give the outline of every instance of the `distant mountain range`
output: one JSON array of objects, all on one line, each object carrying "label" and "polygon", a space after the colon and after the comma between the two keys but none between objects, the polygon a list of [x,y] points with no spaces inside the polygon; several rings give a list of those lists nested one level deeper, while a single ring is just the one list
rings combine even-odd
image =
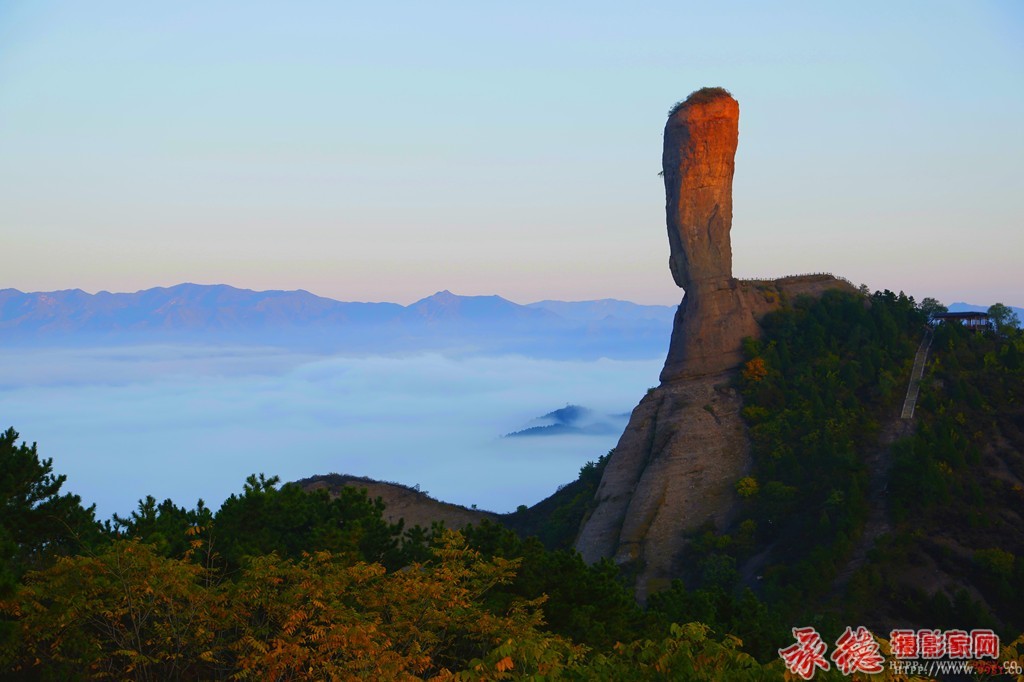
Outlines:
[{"label": "distant mountain range", "polygon": [[[521,305],[498,296],[460,296],[444,290],[407,306],[391,303],[343,302],[303,291],[256,291],[223,285],[182,284],[130,293],[88,293],[78,289],[27,293],[14,289],[0,289],[0,346],[85,346],[151,343],[234,343],[250,345],[280,345],[320,351],[379,352],[443,351],[465,353],[519,353],[537,357],[566,358],[661,358],[667,348],[676,306],[641,305],[614,299],[575,302],[547,300]],[[983,310],[987,307],[958,302],[948,306],[951,311]],[[1013,308],[1023,320],[1024,308]]]},{"label": "distant mountain range", "polygon": [[223,285],[183,284],[128,293],[89,293],[79,290],[25,293],[15,289],[0,290],[0,345],[50,345],[67,346],[150,343],[233,343],[284,345],[334,351],[387,352],[437,349],[467,352],[515,352],[544,357],[661,357],[667,348],[675,307],[642,305],[612,299],[578,302],[544,301],[522,306],[498,296],[460,296],[444,290],[407,306],[390,303],[343,302],[315,295],[307,291],[255,291]]}]

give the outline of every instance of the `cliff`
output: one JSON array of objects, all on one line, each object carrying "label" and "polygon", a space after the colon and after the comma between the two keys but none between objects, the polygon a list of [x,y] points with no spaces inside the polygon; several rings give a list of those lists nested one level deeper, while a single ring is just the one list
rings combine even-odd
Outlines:
[{"label": "cliff", "polygon": [[680,560],[689,535],[705,524],[728,525],[738,501],[733,485],[751,468],[749,444],[740,412],[743,404],[731,381],[742,359],[742,339],[761,336],[760,319],[785,301],[801,295],[817,296],[830,288],[854,289],[849,283],[826,275],[794,277],[771,281],[739,281],[732,276],[731,228],[732,218],[732,186],[738,140],[739,105],[728,92],[718,87],[698,90],[671,111],[664,132],[663,166],[671,275],[685,293],[677,312],[660,386],[648,393],[636,408],[605,469],[591,514],[583,521],[575,546],[587,562],[608,557],[636,577],[637,597],[642,601],[680,574]]}]

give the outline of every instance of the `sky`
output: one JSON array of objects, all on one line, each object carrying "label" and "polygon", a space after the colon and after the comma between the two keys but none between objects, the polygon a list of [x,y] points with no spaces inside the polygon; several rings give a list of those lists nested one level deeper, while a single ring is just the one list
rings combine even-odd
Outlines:
[{"label": "sky", "polygon": [[672,305],[682,296],[669,275],[660,160],[665,113],[674,103],[702,86],[724,86],[739,100],[741,112],[732,237],[735,275],[756,278],[827,270],[867,285],[955,302],[1024,304],[1024,171],[1024,3],[1001,2],[691,3],[286,2],[81,3],[40,0],[0,6],[0,288],[132,291],[183,282],[220,283],[255,289],[303,289],[342,300],[411,302],[445,288],[464,295],[498,294],[513,300],[617,298]]}]

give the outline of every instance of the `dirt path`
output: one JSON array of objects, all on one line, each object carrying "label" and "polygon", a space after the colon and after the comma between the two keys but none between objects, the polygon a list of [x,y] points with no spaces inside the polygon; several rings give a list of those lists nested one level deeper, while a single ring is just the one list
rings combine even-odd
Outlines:
[{"label": "dirt path", "polygon": [[830,599],[842,595],[854,573],[864,564],[868,553],[874,546],[878,538],[892,530],[889,518],[888,491],[888,479],[892,461],[891,454],[891,446],[898,440],[913,433],[913,421],[900,418],[893,419],[884,426],[878,444],[865,453],[865,463],[869,472],[869,484],[867,492],[868,516],[865,522],[864,531],[858,539],[851,556],[842,570],[837,574],[829,595]]},{"label": "dirt path", "polygon": [[913,433],[914,429],[913,415],[932,339],[932,331],[929,327],[925,332],[916,354],[901,415],[884,425],[877,444],[865,453],[865,463],[869,472],[869,485],[867,493],[868,515],[864,529],[846,565],[837,575],[830,592],[830,598],[838,597],[844,592],[852,576],[864,563],[869,552],[879,537],[893,530],[889,518],[888,489],[889,474],[892,462],[891,447],[896,441]]}]

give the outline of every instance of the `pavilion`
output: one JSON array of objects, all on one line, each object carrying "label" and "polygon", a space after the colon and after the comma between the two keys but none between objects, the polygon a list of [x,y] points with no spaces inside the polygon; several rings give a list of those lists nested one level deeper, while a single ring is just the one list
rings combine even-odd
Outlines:
[{"label": "pavilion", "polygon": [[988,314],[984,312],[971,311],[973,312],[953,312],[935,313],[930,318],[935,322],[958,321],[972,331],[989,328],[990,324],[990,319]]}]

